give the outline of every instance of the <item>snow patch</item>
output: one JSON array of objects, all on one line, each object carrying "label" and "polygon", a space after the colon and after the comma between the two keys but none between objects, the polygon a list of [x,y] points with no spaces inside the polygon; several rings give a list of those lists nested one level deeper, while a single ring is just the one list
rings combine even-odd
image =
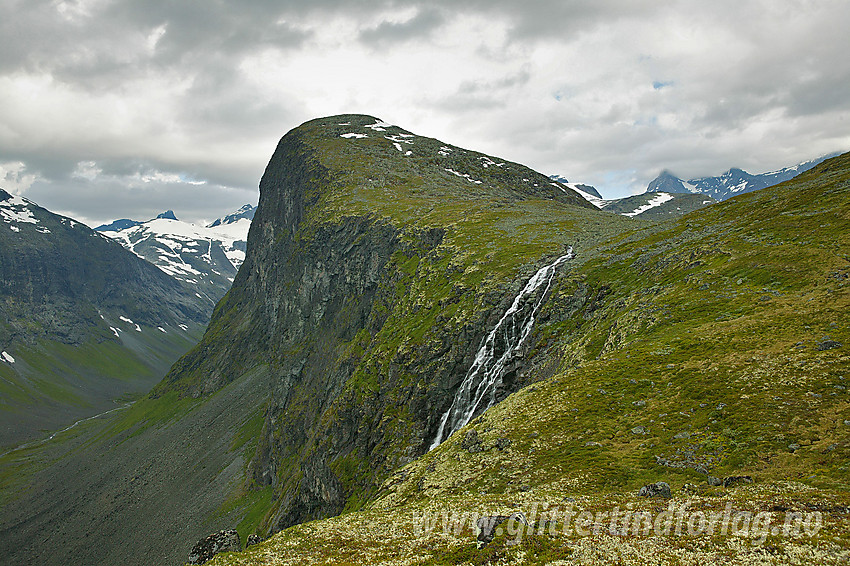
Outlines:
[{"label": "snow patch", "polygon": [[368,136],[369,135],[365,134],[350,132],[352,133],[348,133],[340,135],[341,138],[354,139],[358,139],[367,138]]},{"label": "snow patch", "polygon": [[385,128],[392,127],[392,125],[388,123],[378,120],[375,124],[367,125],[363,127],[368,128],[378,132],[385,131]]},{"label": "snow patch", "polygon": [[415,143],[411,140],[406,138],[410,135],[406,135],[400,134],[402,135],[395,135],[385,136],[385,138],[395,143],[402,143],[412,145]]},{"label": "snow patch", "polygon": [[128,318],[123,316],[119,316],[119,319],[126,322],[130,324],[135,324],[132,320]]},{"label": "snow patch", "polygon": [[158,330],[159,330],[164,333],[168,333],[167,332],[163,327],[159,326],[158,328],[157,326]]},{"label": "snow patch", "polygon": [[2,355],[2,357],[7,363],[11,364],[15,363],[15,358],[13,357],[5,351],[3,351],[1,355]]},{"label": "snow patch", "polygon": [[495,166],[500,167],[504,165],[504,163],[497,163],[487,156],[481,156],[480,158],[482,162],[482,166],[485,168],[489,168],[491,166]]},{"label": "snow patch", "polygon": [[139,324],[135,324],[135,330],[138,332],[142,332],[142,330]]},{"label": "snow patch", "polygon": [[674,198],[671,194],[660,192],[648,202],[629,213],[623,213],[622,216],[634,217],[673,199]]},{"label": "snow patch", "polygon": [[682,184],[686,189],[687,190],[692,193],[699,193],[701,192],[698,187],[694,184],[687,181],[682,181]]},{"label": "snow patch", "polygon": [[120,338],[119,331],[119,329],[110,326],[110,328],[113,332],[115,335],[115,336]]},{"label": "snow patch", "polygon": [[15,222],[20,223],[38,224],[39,222],[34,216],[29,208],[31,202],[17,195],[12,195],[4,201],[0,201],[0,217],[7,223],[11,223]]},{"label": "snow patch", "polygon": [[453,174],[459,177],[464,178],[469,181],[475,184],[482,184],[482,181],[473,179],[469,174],[464,174],[454,170],[450,168],[444,168],[444,170]]}]

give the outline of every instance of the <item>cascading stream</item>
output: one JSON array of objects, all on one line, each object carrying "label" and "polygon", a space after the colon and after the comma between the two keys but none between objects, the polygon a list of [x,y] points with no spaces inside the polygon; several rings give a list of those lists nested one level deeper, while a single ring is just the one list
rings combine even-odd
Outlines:
[{"label": "cascading stream", "polygon": [[[472,364],[460,386],[448,411],[443,415],[437,434],[429,450],[435,448],[453,433],[467,424],[483,405],[485,410],[494,404],[497,390],[502,382],[508,362],[519,352],[530,333],[538,311],[548,293],[557,268],[565,262],[575,257],[571,246],[565,255],[537,271],[515,298],[512,304],[485,339],[478,351]],[[528,308],[528,299],[544,285],[544,289],[534,301],[532,308]]]}]

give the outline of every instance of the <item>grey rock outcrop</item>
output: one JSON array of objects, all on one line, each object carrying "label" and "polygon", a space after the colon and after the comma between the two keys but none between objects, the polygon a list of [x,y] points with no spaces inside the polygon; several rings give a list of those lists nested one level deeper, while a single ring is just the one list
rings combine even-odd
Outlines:
[{"label": "grey rock outcrop", "polygon": [[205,538],[198,541],[190,553],[188,559],[188,564],[203,564],[209,561],[217,554],[225,552],[241,552],[241,545],[239,536],[236,530],[223,530],[210,535]]},{"label": "grey rock outcrop", "polygon": [[473,429],[466,432],[462,441],[461,447],[471,453],[477,453],[483,451],[483,446],[482,448],[481,442],[477,433],[478,432]]},{"label": "grey rock outcrop", "polygon": [[661,481],[653,484],[649,484],[642,487],[639,492],[638,495],[642,497],[651,497],[672,498],[672,492],[670,486],[665,482]]},{"label": "grey rock outcrop", "polygon": [[[479,549],[490,543],[503,530],[499,527],[504,523],[513,521],[517,524],[528,526],[527,520],[522,512],[516,512],[509,515],[499,515],[480,517],[477,521],[476,525],[477,535],[477,544]],[[517,529],[523,527],[513,527]]]}]

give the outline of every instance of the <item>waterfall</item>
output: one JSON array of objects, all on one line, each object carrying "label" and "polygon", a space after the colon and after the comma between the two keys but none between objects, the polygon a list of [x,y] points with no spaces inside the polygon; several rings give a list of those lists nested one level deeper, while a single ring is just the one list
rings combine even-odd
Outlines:
[{"label": "waterfall", "polygon": [[[476,355],[474,360],[459,388],[449,409],[443,416],[436,436],[429,450],[436,447],[453,433],[467,424],[481,407],[485,410],[494,404],[496,392],[502,382],[507,364],[521,348],[531,332],[537,313],[550,289],[557,267],[575,256],[571,246],[565,255],[537,271],[515,298],[512,304],[484,340]],[[545,284],[544,291],[533,301],[530,311],[528,307],[529,298]]]}]

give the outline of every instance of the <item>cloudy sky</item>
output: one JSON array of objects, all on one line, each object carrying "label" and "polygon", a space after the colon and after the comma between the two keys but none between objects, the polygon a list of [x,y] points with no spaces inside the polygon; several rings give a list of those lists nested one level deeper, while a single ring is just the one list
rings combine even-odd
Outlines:
[{"label": "cloudy sky", "polygon": [[604,196],[614,198],[642,191],[663,168],[685,178],[718,174],[734,165],[758,174],[834,151],[850,151],[850,2],[843,0],[584,0],[77,0],[0,0],[0,186],[91,224],[120,217],[145,219],[168,207],[187,220],[211,219],[245,203],[257,203],[258,181],[279,137],[310,118],[341,113],[367,113],[420,134],[522,163],[546,173],[597,186]]}]

